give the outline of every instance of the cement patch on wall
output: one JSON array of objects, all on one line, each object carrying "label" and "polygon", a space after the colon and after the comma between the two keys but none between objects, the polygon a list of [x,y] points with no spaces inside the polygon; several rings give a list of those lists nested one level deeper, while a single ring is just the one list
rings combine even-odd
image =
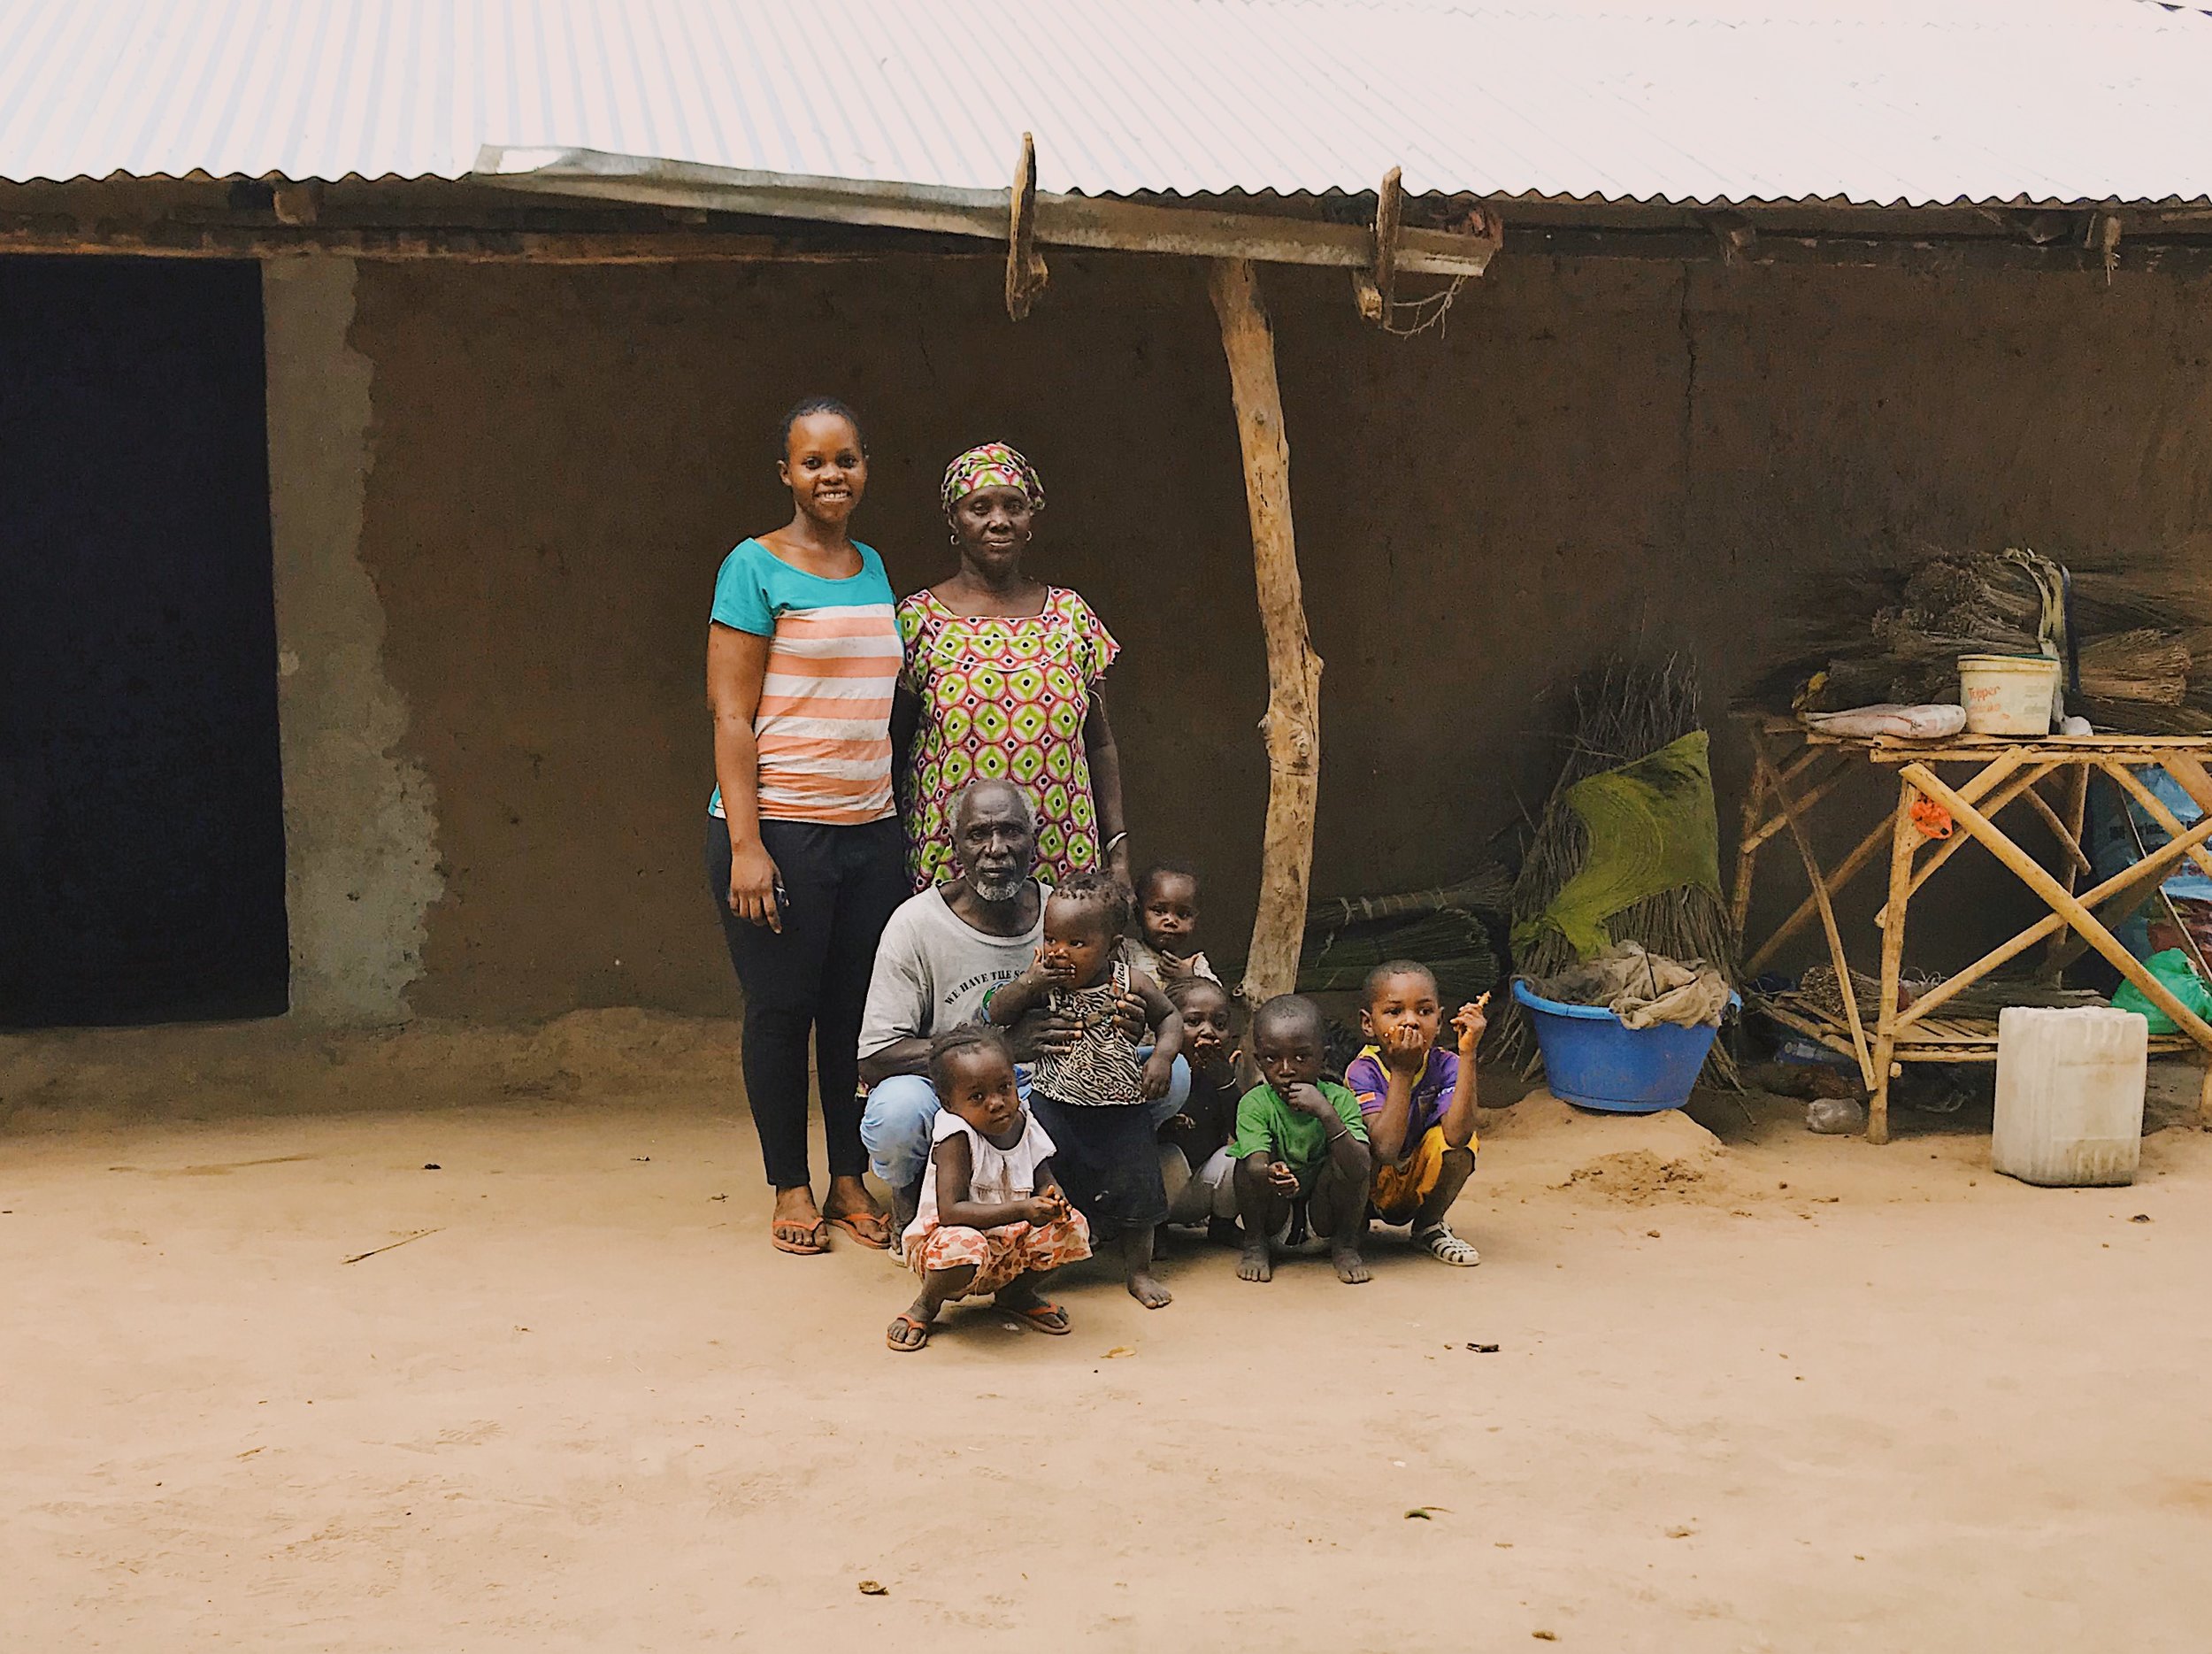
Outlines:
[{"label": "cement patch on wall", "polygon": [[361,553],[364,502],[371,465],[372,364],[348,343],[355,311],[356,265],[349,259],[312,258],[264,265],[270,472],[294,1013],[331,1023],[388,1023],[408,1015],[407,989],[421,973],[426,913],[444,889],[434,850],[434,792],[421,765],[397,751],[409,726],[408,707],[384,672],[385,610]]}]

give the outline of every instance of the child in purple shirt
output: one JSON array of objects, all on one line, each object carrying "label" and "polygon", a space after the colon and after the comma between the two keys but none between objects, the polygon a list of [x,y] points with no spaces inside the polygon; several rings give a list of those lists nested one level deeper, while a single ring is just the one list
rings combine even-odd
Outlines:
[{"label": "child in purple shirt", "polygon": [[1385,1224],[1409,1225],[1412,1242],[1447,1264],[1467,1267],[1479,1263],[1479,1252],[1448,1227],[1448,1212],[1471,1174],[1476,1160],[1477,1049],[1487,1025],[1482,1011],[1488,996],[1462,1006],[1452,1020],[1458,1052],[1436,1045],[1442,1013],[1433,973],[1419,963],[1401,960],[1379,965],[1366,979],[1361,1027],[1371,1042],[1347,1067],[1344,1081],[1358,1102],[1368,1131],[1373,1164],[1370,1197],[1372,1211]]}]

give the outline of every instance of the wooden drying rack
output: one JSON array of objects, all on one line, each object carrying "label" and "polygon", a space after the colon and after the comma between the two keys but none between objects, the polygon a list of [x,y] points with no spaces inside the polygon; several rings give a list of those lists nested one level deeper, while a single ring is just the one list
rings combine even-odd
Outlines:
[{"label": "wooden drying rack", "polygon": [[[2092,947],[2165,1012],[2180,1032],[2150,1039],[2154,1053],[2196,1052],[2200,1059],[2200,1119],[2212,1127],[2212,1026],[2178,1002],[2111,934],[2185,858],[2212,877],[2212,737],[2101,735],[2028,738],[1964,735],[1926,741],[1813,734],[1788,719],[1763,718],[1749,724],[1755,768],[1746,800],[1731,912],[1745,947],[1744,977],[1755,978],[1801,928],[1818,919],[1841,994],[1841,1014],[1794,991],[1747,996],[1766,1015],[1855,1061],[1870,1096],[1867,1137],[1888,1142],[1889,1086],[1903,1062],[1994,1062],[1998,1050],[1995,1018],[1937,1015],[1960,992],[2040,943],[2047,947],[2039,973],[2050,984]],[[1909,902],[1928,881],[1968,842],[1979,842],[2039,898],[2049,912],[2004,943],[1902,1006],[1899,1004]],[[2091,775],[2103,773],[2170,835],[2170,842],[2120,873],[2077,896],[2077,881],[2091,868],[2081,838]],[[1805,826],[1813,807],[1868,766],[1894,770],[1899,791],[1894,810],[1831,868],[1823,866]],[[1870,1025],[1854,979],[1833,906],[1835,897],[1888,847],[1887,902],[1875,918],[1881,935],[1879,975]],[[1785,833],[1794,843],[1810,886],[1809,895],[1755,948],[1745,932],[1758,852]],[[2025,804],[2051,832],[2064,865],[2051,873],[1994,821],[2013,804]],[[2135,772],[2161,767],[2205,813],[2185,827]],[[1923,799],[1947,811],[1955,827],[1949,837],[1932,841],[1914,820],[1913,805]],[[1972,766],[1965,778],[1946,782],[1938,766]],[[2038,790],[2047,781],[2057,783],[2056,804]]]}]

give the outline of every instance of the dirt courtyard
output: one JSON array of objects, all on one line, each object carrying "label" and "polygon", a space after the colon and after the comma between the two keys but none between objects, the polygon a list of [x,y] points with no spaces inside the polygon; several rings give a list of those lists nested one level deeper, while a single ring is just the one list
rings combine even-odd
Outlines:
[{"label": "dirt courtyard", "polygon": [[1229,1253],[1187,1242],[1165,1258],[1175,1304],[1147,1314],[1101,1272],[1061,1283],[1077,1329],[1063,1340],[1018,1331],[985,1308],[955,1312],[926,1352],[895,1356],[880,1337],[910,1280],[854,1244],[810,1260],[769,1250],[757,1151],[724,1031],[602,1016],[519,1041],[411,1034],[359,1041],[169,1030],[0,1042],[0,1333],[6,1350],[0,1647],[29,1650],[1169,1649],[1383,1650],[2193,1650],[2212,1646],[2211,1319],[2212,1142],[2187,1119],[2194,1074],[2163,1075],[2137,1187],[2037,1191],[1989,1173],[1985,1119],[1913,1118],[1888,1148],[1806,1135],[1795,1104],[1717,1096],[1656,1121],[1578,1117],[1540,1092],[1485,1119],[1480,1171],[1457,1216],[1486,1262],[1455,1272],[1379,1237],[1371,1285],[1344,1288],[1319,1259],[1241,1285]]}]

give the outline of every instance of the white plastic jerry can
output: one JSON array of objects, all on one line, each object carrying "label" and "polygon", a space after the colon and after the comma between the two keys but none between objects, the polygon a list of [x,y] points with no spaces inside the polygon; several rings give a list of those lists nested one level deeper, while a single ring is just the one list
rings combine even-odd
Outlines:
[{"label": "white plastic jerry can", "polygon": [[2000,1016],[1992,1168],[2031,1184],[2057,1188],[2131,1184],[2139,1167],[2147,1076],[2147,1022],[2135,1012],[2117,1009],[2007,1007]]}]

